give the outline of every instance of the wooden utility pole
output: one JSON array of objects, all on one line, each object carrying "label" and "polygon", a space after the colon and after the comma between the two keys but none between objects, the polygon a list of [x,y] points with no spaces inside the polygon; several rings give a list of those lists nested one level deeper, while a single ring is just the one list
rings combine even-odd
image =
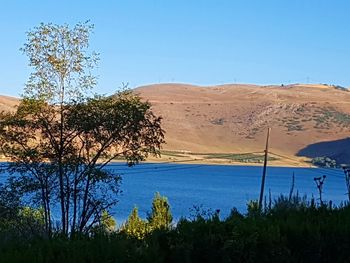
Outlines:
[{"label": "wooden utility pole", "polygon": [[348,200],[350,203],[350,167],[346,166],[344,166],[342,167],[345,174],[346,185],[347,189]]},{"label": "wooden utility pole", "polygon": [[262,203],[264,194],[265,181],[266,173],[267,164],[268,154],[268,148],[270,132],[271,128],[268,128],[267,135],[265,151],[264,162],[262,178],[260,194],[259,203],[259,208],[261,211],[262,207]]}]

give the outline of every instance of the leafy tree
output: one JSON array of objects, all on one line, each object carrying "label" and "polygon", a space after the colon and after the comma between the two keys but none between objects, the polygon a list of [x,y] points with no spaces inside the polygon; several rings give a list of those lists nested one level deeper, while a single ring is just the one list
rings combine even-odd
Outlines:
[{"label": "leafy tree", "polygon": [[121,231],[127,234],[128,235],[138,239],[143,239],[150,231],[148,230],[150,230],[146,221],[141,219],[139,216],[137,207],[134,207],[132,211],[124,225],[121,227]]},{"label": "leafy tree", "polygon": [[116,227],[116,222],[114,218],[106,211],[103,211],[101,216],[100,223],[100,224],[105,230],[110,231],[114,231]]},{"label": "leafy tree", "polygon": [[168,229],[170,226],[172,222],[172,217],[168,200],[165,196],[161,196],[159,192],[157,192],[154,197],[153,201],[152,202],[152,210],[150,214],[148,216],[149,226],[150,224],[151,229]]},{"label": "leafy tree", "polygon": [[66,25],[42,24],[29,32],[27,42],[22,50],[28,55],[33,71],[26,86],[22,100],[15,113],[0,113],[0,143],[2,152],[12,161],[5,171],[14,175],[12,186],[22,194],[22,200],[29,196],[35,205],[43,208],[46,233],[52,234],[52,222],[55,217],[53,211],[59,210],[61,232],[66,235],[70,233],[88,231],[100,221],[103,211],[107,211],[117,203],[116,196],[119,192],[120,176],[104,167],[115,158],[124,157],[130,166],[143,160],[150,154],[157,156],[164,138],[161,126],[161,119],[153,114],[150,104],[128,90],[121,91],[110,97],[100,96],[86,96],[87,92],[96,85],[96,79],[91,73],[98,60],[97,54],[89,51],[89,38],[93,27],[88,23],[81,23],[71,28]]},{"label": "leafy tree", "polygon": [[44,226],[44,213],[43,209],[34,209],[30,207],[24,207],[19,210],[17,221],[16,219],[15,222],[15,226],[20,232],[21,237],[26,236],[26,238],[28,238],[32,236],[40,236],[45,231]]},{"label": "leafy tree", "polygon": [[103,211],[101,214],[100,220],[98,224],[91,229],[91,232],[95,234],[107,234],[115,231],[116,229],[116,220],[107,212],[109,211]]},{"label": "leafy tree", "polygon": [[5,213],[5,217],[1,217],[0,224],[0,236],[2,237],[6,236],[6,239],[10,240],[14,240],[19,239],[23,241],[30,240],[35,237],[42,237],[46,235],[44,217],[44,212],[42,208],[36,209],[26,206],[25,207],[17,208],[16,213],[6,214]]},{"label": "leafy tree", "polygon": [[2,184],[0,187],[0,221],[1,223],[5,223],[10,220],[11,220],[17,216],[19,212],[21,201],[21,190],[16,185],[16,183],[11,177],[7,182],[6,184]]}]

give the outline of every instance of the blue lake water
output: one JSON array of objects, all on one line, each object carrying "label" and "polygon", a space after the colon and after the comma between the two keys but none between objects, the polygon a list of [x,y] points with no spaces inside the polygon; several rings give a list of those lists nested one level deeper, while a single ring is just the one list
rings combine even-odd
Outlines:
[{"label": "blue lake water", "polygon": [[[258,199],[260,190],[262,170],[261,166],[204,165],[188,164],[150,164],[146,163],[129,168],[120,164],[108,167],[123,174],[122,189],[123,193],[119,198],[119,203],[113,214],[119,223],[125,220],[135,204],[139,209],[140,216],[144,217],[151,208],[151,202],[155,192],[168,197],[174,218],[178,219],[183,216],[189,216],[194,205],[213,210],[220,209],[221,218],[227,216],[233,207],[244,213],[246,209],[246,205],[249,200]],[[300,195],[304,195],[318,197],[318,191],[313,178],[326,175],[323,191],[323,200],[332,200],[335,205],[347,200],[345,181],[343,171],[338,169],[306,168],[268,167],[265,188],[265,193],[268,197],[269,189],[273,198],[277,197],[281,194],[289,195],[293,172],[295,176],[294,194],[297,190]]]},{"label": "blue lake water", "polygon": [[[213,210],[220,209],[220,214],[222,218],[228,215],[231,209],[235,207],[241,212],[245,212],[247,203],[251,200],[258,200],[261,182],[262,166],[201,165],[197,164],[154,164],[146,163],[137,165],[133,167],[128,167],[124,164],[119,163],[109,165],[106,169],[110,169],[122,175],[121,194],[118,198],[119,202],[112,212],[118,223],[122,223],[128,216],[135,205],[139,208],[139,212],[142,217],[146,217],[147,213],[151,208],[151,204],[155,191],[167,196],[171,206],[173,216],[176,221],[181,217],[189,217],[194,205]],[[289,195],[293,172],[295,176],[294,194],[297,190],[300,196],[306,194],[309,198],[314,197],[318,198],[318,192],[313,178],[326,175],[323,192],[323,200],[332,200],[335,205],[347,200],[345,181],[343,171],[338,169],[306,168],[268,167],[266,180],[265,193],[267,197],[270,189],[273,199],[282,194]]]}]

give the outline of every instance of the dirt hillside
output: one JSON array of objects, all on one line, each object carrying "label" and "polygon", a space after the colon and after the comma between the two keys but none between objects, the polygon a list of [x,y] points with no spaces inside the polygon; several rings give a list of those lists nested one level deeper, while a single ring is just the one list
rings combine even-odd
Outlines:
[{"label": "dirt hillside", "polygon": [[18,98],[11,97],[7,96],[1,96],[0,94],[0,111],[14,111],[16,104],[17,106],[19,101]]},{"label": "dirt hillside", "polygon": [[[170,150],[198,152],[251,152],[263,150],[265,142],[267,128],[272,127],[270,140],[271,151],[292,156],[310,145],[321,142],[334,141],[348,137],[350,133],[350,91],[337,87],[325,85],[298,84],[285,86],[228,85],[206,87],[178,84],[158,84],[138,88],[137,92],[152,103],[155,112],[164,118],[163,123],[166,134],[166,142],[165,149]],[[332,147],[329,155],[345,150],[338,147]]]},{"label": "dirt hillside", "polygon": [[[265,143],[267,127],[272,127],[270,141],[271,151],[280,154],[291,156],[318,156],[318,152],[323,155],[334,156],[342,155],[342,158],[350,158],[349,144],[346,139],[350,134],[350,92],[342,88],[325,85],[299,84],[285,86],[225,85],[204,87],[180,84],[157,84],[137,88],[136,92],[152,103],[154,112],[163,117],[163,126],[166,132],[166,144],[163,150],[197,153],[240,153],[262,151]],[[0,95],[0,110],[13,110],[19,99]]]}]

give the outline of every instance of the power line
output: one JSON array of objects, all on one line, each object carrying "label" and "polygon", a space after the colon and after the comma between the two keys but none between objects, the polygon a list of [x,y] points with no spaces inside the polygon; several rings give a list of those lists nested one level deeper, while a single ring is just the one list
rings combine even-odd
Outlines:
[{"label": "power line", "polygon": [[320,175],[327,175],[331,177],[342,178],[344,177],[337,174],[334,174],[323,171],[319,171],[319,169],[317,168],[302,168],[304,169],[308,169],[307,171]]},{"label": "power line", "polygon": [[268,152],[272,155],[273,155],[286,159],[288,159],[297,163],[300,164],[300,160],[295,159],[284,155],[279,154],[272,152]]},{"label": "power line", "polygon": [[[177,165],[161,167],[161,166],[150,167],[140,168],[130,172],[123,170],[125,174],[129,174],[148,173],[155,173],[167,171],[178,170],[183,170],[196,168],[205,166],[207,164],[199,164],[197,165],[193,165],[185,167],[178,167]],[[325,171],[326,172],[321,171],[317,168],[309,168],[294,166],[296,168],[305,169],[306,172],[309,172],[314,173],[318,175],[327,175],[332,177],[343,178],[342,176],[335,174],[330,173]]]},{"label": "power line", "polygon": [[198,165],[193,165],[185,167],[169,168],[168,170],[165,166],[165,169],[142,171],[125,172],[126,175],[133,174],[140,174],[141,172],[144,173],[153,173],[169,171],[178,170],[184,170],[197,168],[205,166],[204,164],[200,164]]},{"label": "power line", "polygon": [[318,169],[322,169],[327,171],[336,173],[344,175],[344,172],[339,169],[335,168],[327,167],[317,167]]},{"label": "power line", "polygon": [[[124,169],[118,169],[122,171],[120,172],[125,172],[125,174],[136,174],[142,172],[142,173],[157,172],[162,172],[167,171],[178,170],[191,169],[201,167],[206,165],[208,164],[200,164],[188,167],[178,167],[177,165],[167,166],[162,166],[165,164],[169,164],[180,163],[198,161],[211,160],[216,158],[211,156],[212,157],[206,157],[194,159],[180,160],[168,161],[164,162],[152,163],[143,163],[138,166],[132,167],[136,170],[129,172]],[[263,153],[265,153],[261,151],[257,152],[250,152],[240,153],[236,155],[245,155]],[[119,166],[119,164],[111,163],[113,164],[108,164],[107,168],[113,166]],[[229,156],[234,154],[232,153],[229,153],[225,154],[221,154],[224,156]],[[154,165],[156,166],[148,167],[141,167],[145,165]],[[208,153],[207,155],[214,154],[212,153]]]}]

